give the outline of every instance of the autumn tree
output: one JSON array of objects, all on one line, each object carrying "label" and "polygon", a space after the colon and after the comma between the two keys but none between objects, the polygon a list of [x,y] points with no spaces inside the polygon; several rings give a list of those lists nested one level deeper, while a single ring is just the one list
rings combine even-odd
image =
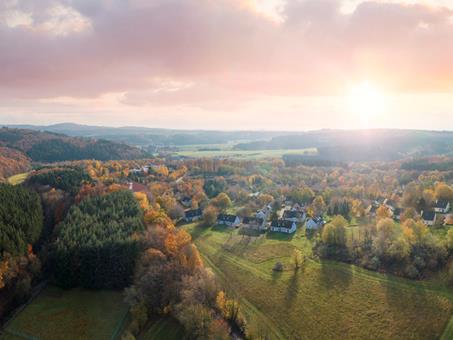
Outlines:
[{"label": "autumn tree", "polygon": [[322,196],[317,196],[313,201],[312,206],[314,213],[317,216],[321,216],[325,213],[326,209],[326,205]]},{"label": "autumn tree", "polygon": [[212,205],[213,205],[222,211],[224,211],[228,208],[232,206],[232,203],[230,197],[225,193],[221,193],[217,196],[211,201]]}]

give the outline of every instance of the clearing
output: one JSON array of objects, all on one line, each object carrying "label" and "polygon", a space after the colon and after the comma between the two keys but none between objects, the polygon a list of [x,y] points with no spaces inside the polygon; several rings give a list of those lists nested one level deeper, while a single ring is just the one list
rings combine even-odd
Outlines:
[{"label": "clearing", "polygon": [[1,340],[24,339],[36,338],[43,339],[116,339],[128,312],[128,307],[123,301],[122,291],[92,291],[79,289],[65,290],[50,286],[45,289],[23,310],[5,325],[4,334],[0,336]]},{"label": "clearing", "polygon": [[[295,272],[291,263],[291,258],[294,248],[299,248],[306,256],[311,256],[311,241],[306,238],[302,230],[291,236],[276,234],[265,234],[258,237],[240,235],[240,231],[224,227],[216,227],[204,229],[192,224],[184,227],[193,237],[207,265],[213,269],[229,295],[237,297],[241,302],[242,309],[247,318],[252,335],[276,339],[330,339],[334,338],[355,339],[361,338],[372,339],[435,339],[440,337],[446,328],[453,311],[453,292],[440,285],[430,282],[417,282],[365,270],[355,266],[330,261],[308,260],[302,268]],[[282,262],[285,268],[284,272],[273,272],[272,269],[276,262]]]}]

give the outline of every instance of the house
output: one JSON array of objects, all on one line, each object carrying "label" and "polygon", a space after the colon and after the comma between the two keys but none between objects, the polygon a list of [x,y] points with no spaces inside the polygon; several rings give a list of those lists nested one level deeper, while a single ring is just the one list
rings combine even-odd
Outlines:
[{"label": "house", "polygon": [[199,207],[198,209],[194,209],[185,211],[185,218],[186,222],[192,222],[200,220],[202,216],[202,211]]},{"label": "house", "polygon": [[250,229],[261,230],[265,230],[265,225],[264,220],[259,218],[253,217],[244,217],[242,222],[242,226],[245,228]]},{"label": "house", "polygon": [[182,205],[186,207],[190,207],[192,203],[192,199],[190,197],[184,196],[186,197],[183,197],[180,201]]},{"label": "house", "polygon": [[401,219],[402,209],[400,208],[394,208],[394,210],[392,212],[392,216],[395,221],[400,221]]},{"label": "house", "polygon": [[240,221],[241,222],[239,217],[235,215],[225,214],[220,214],[217,219],[217,223],[220,225],[226,225],[232,227],[236,227],[240,225]]},{"label": "house", "polygon": [[393,212],[395,211],[397,204],[394,200],[389,199],[385,199],[383,203],[383,205],[389,209]]},{"label": "house", "polygon": [[302,222],[303,222],[305,217],[304,214],[296,210],[285,210],[283,213],[283,219],[288,221],[297,222],[295,223]]},{"label": "house", "polygon": [[291,221],[281,219],[277,219],[272,221],[270,227],[271,231],[276,232],[289,233],[287,234],[293,233],[296,231],[297,227],[296,223]]},{"label": "house", "polygon": [[434,210],[435,212],[445,214],[449,212],[450,210],[450,202],[446,200],[437,200],[435,206],[434,205]]},{"label": "house", "polygon": [[257,218],[263,219],[264,221],[268,220],[268,219],[272,212],[272,207],[270,204],[264,207],[260,210],[258,210],[255,216]]},{"label": "house", "polygon": [[325,222],[322,217],[309,217],[311,218],[307,219],[305,226],[306,226],[306,229],[317,229],[321,227],[325,224]]},{"label": "house", "polygon": [[422,214],[422,218],[425,224],[429,226],[433,226],[435,224],[436,220],[436,214],[433,210],[433,212],[427,211],[422,211],[421,216]]},{"label": "house", "polygon": [[135,182],[129,182],[128,185],[129,190],[135,193],[140,192],[146,192],[148,191],[147,187],[143,184]]},{"label": "house", "polygon": [[366,210],[365,209],[366,214],[372,216],[372,217],[376,216],[376,213],[379,206],[374,205],[376,204],[371,204],[371,206],[370,204]]}]

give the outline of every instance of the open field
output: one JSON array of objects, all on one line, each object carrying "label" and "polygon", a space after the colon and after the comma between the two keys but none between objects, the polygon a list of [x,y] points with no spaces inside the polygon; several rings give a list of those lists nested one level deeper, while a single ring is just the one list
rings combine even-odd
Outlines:
[{"label": "open field", "polygon": [[12,176],[7,179],[8,183],[14,185],[18,185],[24,182],[27,178],[29,174],[28,171],[27,173],[23,173]]},{"label": "open field", "polygon": [[55,339],[112,339],[119,330],[128,310],[127,306],[123,301],[122,293],[118,291],[91,291],[78,289],[64,290],[54,287],[48,287],[21,312],[5,326],[5,333],[0,339],[9,340],[24,338]]},{"label": "open field", "polygon": [[[332,338],[359,339],[435,339],[440,337],[446,328],[446,339],[451,335],[446,327],[453,312],[453,292],[433,282],[417,282],[372,272],[353,266],[335,262],[310,260],[300,270],[295,271],[291,263],[291,255],[295,247],[301,249],[307,256],[311,255],[311,243],[300,232],[292,237],[284,235],[266,234],[258,237],[239,236],[238,231],[218,227],[202,229],[192,225],[184,226],[192,235],[207,265],[213,268],[228,293],[240,299],[243,311],[248,320],[251,331],[256,335],[266,336],[273,339],[325,339]],[[272,268],[278,260],[284,264],[285,270],[279,273],[273,272]]]},{"label": "open field", "polygon": [[176,154],[181,156],[197,158],[204,157],[214,157],[237,158],[247,159],[270,158],[276,158],[281,157],[286,154],[295,154],[302,155],[304,154],[309,155],[316,154],[317,150],[314,148],[310,149],[283,150],[240,150],[224,149],[204,151],[196,150],[186,150],[177,152]]},{"label": "open field", "polygon": [[172,318],[168,317],[156,317],[150,321],[143,332],[138,336],[138,340],[158,340],[162,339],[169,340],[181,340],[185,338],[184,333],[184,329],[177,321]]}]

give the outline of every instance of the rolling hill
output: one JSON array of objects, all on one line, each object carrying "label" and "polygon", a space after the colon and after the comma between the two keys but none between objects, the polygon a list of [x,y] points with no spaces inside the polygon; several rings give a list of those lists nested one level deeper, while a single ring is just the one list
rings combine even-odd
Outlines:
[{"label": "rolling hill", "polygon": [[7,148],[7,150],[15,150],[16,154],[11,155],[17,158],[19,154],[16,152],[21,152],[23,155],[36,162],[51,162],[75,160],[89,159],[106,160],[133,159],[142,158],[146,157],[146,153],[138,148],[124,144],[103,140],[91,138],[71,137],[61,134],[50,132],[44,132],[33,130],[10,128],[0,128],[0,147]]}]

